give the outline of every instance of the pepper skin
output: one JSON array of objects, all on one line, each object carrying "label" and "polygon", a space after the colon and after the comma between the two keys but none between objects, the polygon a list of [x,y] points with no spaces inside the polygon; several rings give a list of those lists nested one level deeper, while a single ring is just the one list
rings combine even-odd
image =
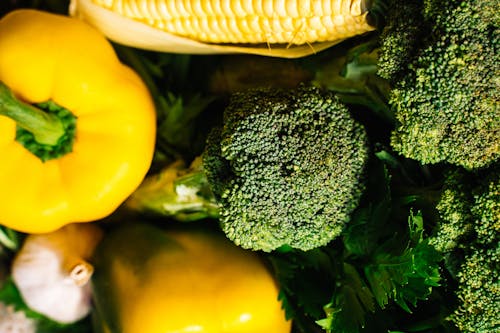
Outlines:
[{"label": "pepper skin", "polygon": [[286,320],[278,296],[278,288],[270,271],[256,253],[237,247],[222,234],[191,223],[175,229],[164,230],[142,223],[121,225],[105,237],[94,253],[95,270],[92,281],[95,309],[96,332],[127,333],[287,333],[291,332],[291,322]]},{"label": "pepper skin", "polygon": [[119,61],[111,45],[101,33],[77,19],[35,10],[22,9],[11,12],[0,19],[0,79],[19,100],[30,104],[51,101],[68,110],[76,117],[76,131],[72,151],[58,158],[48,160],[44,162],[16,141],[16,122],[5,116],[0,116],[0,223],[15,230],[31,233],[51,232],[68,223],[93,221],[109,215],[136,189],[149,169],[154,149],[156,123],[154,104],[148,90],[138,75]]}]

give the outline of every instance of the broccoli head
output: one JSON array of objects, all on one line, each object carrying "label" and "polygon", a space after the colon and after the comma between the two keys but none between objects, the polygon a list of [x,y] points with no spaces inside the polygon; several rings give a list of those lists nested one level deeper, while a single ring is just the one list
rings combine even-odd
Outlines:
[{"label": "broccoli head", "polygon": [[498,236],[500,231],[500,166],[497,164],[487,169],[476,173],[467,173],[462,170],[453,172],[448,175],[443,193],[437,206],[440,216],[437,232],[433,237],[431,243],[440,251],[445,253],[445,265],[456,280],[457,286],[456,293],[458,305],[449,318],[462,332],[497,332],[500,327],[500,321],[498,317],[498,306],[500,302],[500,282],[499,278],[500,258],[500,245]]},{"label": "broccoli head", "polygon": [[440,0],[429,0],[425,2],[423,13],[432,28],[422,48],[408,67],[406,72],[394,86],[389,102],[395,112],[397,123],[391,139],[393,148],[407,157],[415,159],[426,164],[445,162],[471,169],[484,168],[498,160],[500,156],[499,63],[500,34],[497,5],[490,0],[444,1]]},{"label": "broccoli head", "polygon": [[339,235],[359,201],[364,188],[362,179],[368,156],[367,136],[362,125],[353,119],[349,111],[333,94],[316,88],[303,86],[293,90],[257,89],[234,94],[224,112],[223,127],[213,131],[209,137],[203,157],[203,164],[211,187],[220,205],[220,222],[223,230],[229,238],[241,247],[256,250],[270,251],[285,245],[302,250],[309,250],[326,244]]},{"label": "broccoli head", "polygon": [[462,332],[479,333],[499,332],[500,328],[500,320],[498,314],[498,308],[500,304],[500,277],[499,273],[500,265],[500,248],[497,241],[497,246],[488,249],[478,248],[466,257],[458,274],[458,280],[459,286],[456,293],[459,301],[459,305],[455,311],[449,318]]},{"label": "broccoli head", "polygon": [[498,0],[467,0],[463,1],[435,0],[385,0],[378,3],[379,7],[386,5],[382,18],[377,20],[378,32],[364,37],[361,44],[358,40],[348,41],[329,51],[328,57],[323,57],[312,83],[335,92],[345,104],[361,105],[380,118],[391,127],[390,144],[394,150],[404,156],[425,164],[450,164],[463,167],[470,170],[486,168],[500,159],[500,127],[499,88],[500,38]]}]

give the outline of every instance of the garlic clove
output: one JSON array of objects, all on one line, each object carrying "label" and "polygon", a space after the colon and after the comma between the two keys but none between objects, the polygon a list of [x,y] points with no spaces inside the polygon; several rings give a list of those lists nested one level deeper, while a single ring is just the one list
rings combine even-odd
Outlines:
[{"label": "garlic clove", "polygon": [[0,332],[5,333],[36,333],[36,324],[34,320],[27,317],[25,313],[21,311],[16,311],[12,305],[7,305],[0,302]]}]

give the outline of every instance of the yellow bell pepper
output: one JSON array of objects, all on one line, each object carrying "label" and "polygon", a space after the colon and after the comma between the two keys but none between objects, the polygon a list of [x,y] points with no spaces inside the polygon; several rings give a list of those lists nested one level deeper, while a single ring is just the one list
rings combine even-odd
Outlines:
[{"label": "yellow bell pepper", "polygon": [[156,120],[153,101],[146,87],[138,75],[119,61],[111,45],[102,34],[80,20],[40,11],[23,9],[14,11],[0,19],[0,223],[16,230],[32,233],[51,232],[68,223],[91,221],[105,217],[116,209],[139,185],[149,168],[154,150]]},{"label": "yellow bell pepper", "polygon": [[92,283],[94,297],[96,332],[127,333],[287,333],[291,332],[291,322],[286,319],[278,297],[278,287],[268,268],[256,253],[238,247],[217,232],[191,224],[180,229],[163,230],[147,224],[132,224],[121,226],[106,236],[96,250],[93,262],[95,267]]}]

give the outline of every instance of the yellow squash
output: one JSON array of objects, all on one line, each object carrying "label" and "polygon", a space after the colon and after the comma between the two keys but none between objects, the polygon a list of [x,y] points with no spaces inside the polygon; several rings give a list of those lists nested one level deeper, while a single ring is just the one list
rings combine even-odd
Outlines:
[{"label": "yellow squash", "polygon": [[185,225],[180,229],[162,230],[156,227],[142,224],[122,225],[106,236],[96,250],[94,261],[95,269],[92,280],[96,312],[96,332],[129,333],[290,333],[292,323],[286,320],[278,296],[278,288],[269,270],[256,253],[239,248],[219,233],[193,224]]},{"label": "yellow squash", "polygon": [[100,32],[79,20],[35,10],[16,10],[0,18],[0,223],[16,230],[32,233],[50,232],[68,223],[93,221],[111,213],[133,192],[143,179],[150,165],[154,148],[156,122],[154,105],[151,96],[138,75],[119,61],[111,45]]}]

